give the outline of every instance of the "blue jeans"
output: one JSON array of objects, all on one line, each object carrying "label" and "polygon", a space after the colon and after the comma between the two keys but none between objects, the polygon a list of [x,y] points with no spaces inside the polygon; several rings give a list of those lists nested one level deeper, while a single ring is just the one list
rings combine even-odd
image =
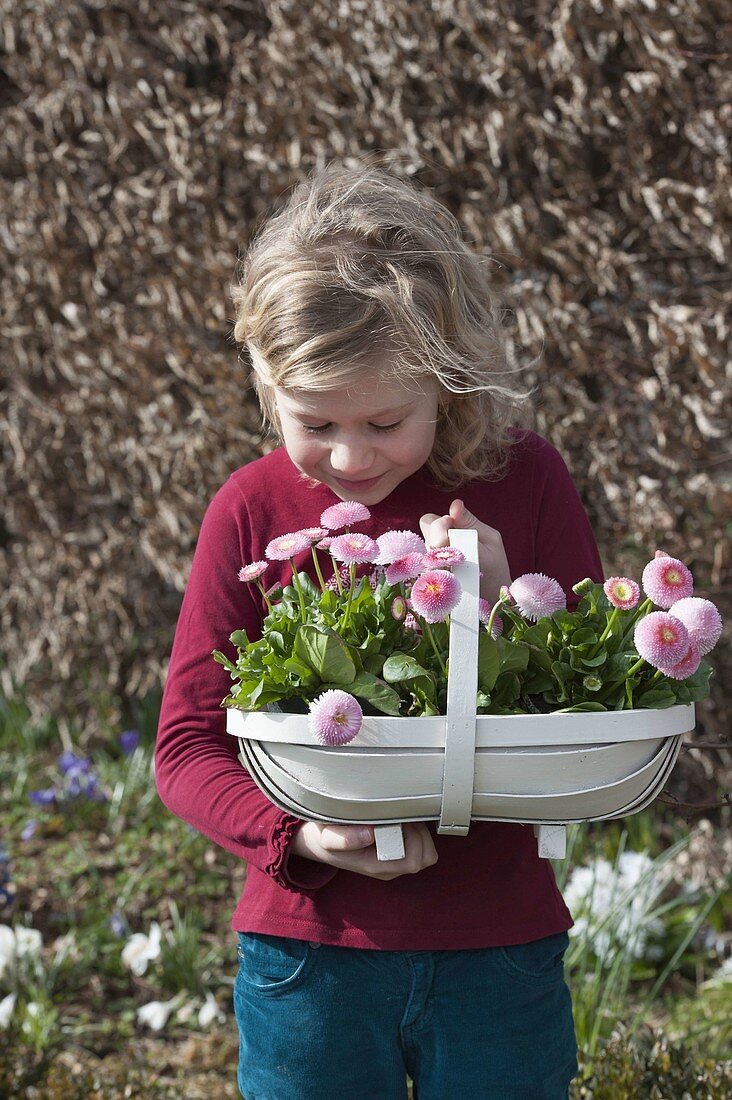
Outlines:
[{"label": "blue jeans", "polygon": [[412,1078],[414,1100],[565,1100],[577,1066],[571,999],[563,974],[563,958],[569,939],[564,932],[522,945],[481,949],[428,951],[388,951],[339,947],[256,933],[238,933],[239,968],[234,988],[234,1005],[239,1033],[238,1085],[244,1100],[407,1100],[406,1074]]}]

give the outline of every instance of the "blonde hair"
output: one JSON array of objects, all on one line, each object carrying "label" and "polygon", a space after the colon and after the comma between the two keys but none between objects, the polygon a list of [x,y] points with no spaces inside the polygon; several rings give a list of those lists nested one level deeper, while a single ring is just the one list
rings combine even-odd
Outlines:
[{"label": "blonde hair", "polygon": [[440,384],[435,442],[426,466],[437,484],[451,488],[473,478],[497,479],[503,471],[514,438],[510,430],[533,391],[519,392],[507,360],[498,299],[490,286],[484,262],[465,244],[458,221],[433,194],[366,162],[351,168],[335,160],[296,185],[284,207],[268,218],[253,240],[230,292],[237,314],[232,336],[249,351],[253,382],[265,423],[279,432],[274,388],[323,391],[350,384],[381,355],[387,356],[395,379],[406,382],[433,376]]}]

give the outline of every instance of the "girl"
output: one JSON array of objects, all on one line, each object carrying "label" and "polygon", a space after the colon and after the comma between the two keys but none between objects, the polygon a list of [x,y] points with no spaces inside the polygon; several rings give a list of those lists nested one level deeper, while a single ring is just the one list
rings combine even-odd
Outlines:
[{"label": "girl", "polygon": [[[501,585],[524,572],[542,572],[559,579],[573,608],[572,584],[586,576],[602,581],[602,567],[590,525],[565,463],[554,447],[536,433],[511,426],[529,395],[518,392],[503,347],[496,308],[482,263],[464,244],[457,220],[430,194],[366,164],[354,169],[333,162],[299,186],[254,239],[233,295],[238,315],[233,335],[248,349],[260,406],[282,445],[233,473],[206,510],[178,623],[161,712],[156,751],[158,794],[170,810],[248,864],[246,887],[233,915],[239,963],[233,998],[239,1033],[238,1085],[246,1100],[405,1100],[407,1073],[420,1100],[560,1100],[576,1070],[576,1043],[562,960],[571,921],[547,860],[539,860],[532,826],[473,822],[467,838],[438,835],[433,821],[405,825],[405,858],[384,865],[376,857],[372,828],[306,823],[270,804],[241,765],[220,704],[231,678],[210,656],[237,627],[259,637],[265,609],[256,588],[236,579],[242,564],[261,559],[271,537],[317,524],[322,510],[341,499],[365,503],[373,518],[358,527],[374,538],[389,528],[420,530],[430,546],[446,545],[450,526],[478,528],[483,596],[493,602]],[[272,562],[266,580],[285,580],[290,564]],[[295,559],[299,570],[313,568],[308,551]]]}]

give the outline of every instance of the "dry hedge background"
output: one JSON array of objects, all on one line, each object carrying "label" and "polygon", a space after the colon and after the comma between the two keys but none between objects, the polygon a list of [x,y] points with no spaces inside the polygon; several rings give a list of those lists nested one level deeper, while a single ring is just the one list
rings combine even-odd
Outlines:
[{"label": "dry hedge background", "polygon": [[[0,530],[2,648],[5,691],[24,686],[35,708],[83,718],[93,732],[103,699],[110,715],[160,684],[199,523],[206,503],[231,470],[260,453],[259,420],[231,334],[233,315],[226,288],[258,218],[305,172],[328,159],[380,152],[386,165],[433,188],[460,218],[474,247],[493,260],[496,282],[511,306],[512,356],[521,363],[542,351],[537,427],[565,453],[589,510],[608,572],[637,570],[658,546],[683,557],[695,571],[698,591],[730,610],[723,534],[732,493],[727,463],[725,259],[729,243],[729,8],[720,0],[547,0],[529,5],[516,0],[340,0],[138,0],[70,2],[3,0],[0,6],[0,236],[8,264],[0,295],[5,386],[0,401],[6,498]],[[711,699],[699,707],[701,733],[726,737],[729,712],[721,690],[729,644],[714,653],[718,673]]]}]

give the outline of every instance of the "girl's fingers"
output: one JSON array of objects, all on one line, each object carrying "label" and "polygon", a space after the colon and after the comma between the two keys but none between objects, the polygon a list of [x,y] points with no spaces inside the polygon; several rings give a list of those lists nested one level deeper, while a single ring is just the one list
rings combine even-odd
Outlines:
[{"label": "girl's fingers", "polygon": [[420,526],[424,540],[428,548],[435,548],[447,546],[449,541],[448,531],[453,525],[450,516],[438,516],[434,514],[426,514],[420,518]]},{"label": "girl's fingers", "polygon": [[373,830],[366,826],[350,826],[326,825],[321,828],[320,839],[321,846],[329,851],[352,851],[366,848],[374,843]]}]

